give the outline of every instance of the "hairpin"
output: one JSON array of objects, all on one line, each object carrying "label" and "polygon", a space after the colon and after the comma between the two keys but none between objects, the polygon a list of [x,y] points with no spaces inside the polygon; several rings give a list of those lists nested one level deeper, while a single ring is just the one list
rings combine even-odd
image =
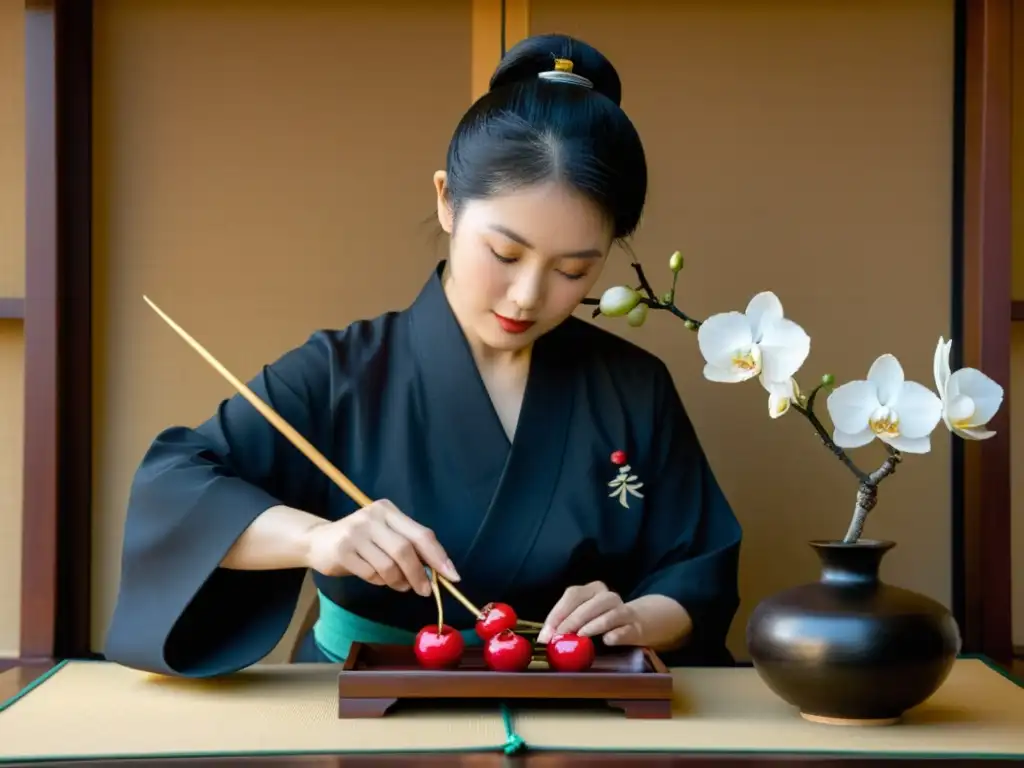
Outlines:
[{"label": "hairpin", "polygon": [[573,63],[571,60],[562,58],[555,58],[554,70],[539,73],[538,77],[546,80],[584,86],[588,88],[593,88],[593,83],[588,79],[573,72]]}]

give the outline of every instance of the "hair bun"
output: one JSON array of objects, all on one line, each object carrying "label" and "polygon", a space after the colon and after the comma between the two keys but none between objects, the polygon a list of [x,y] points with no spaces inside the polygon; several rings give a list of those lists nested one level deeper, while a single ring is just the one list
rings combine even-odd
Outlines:
[{"label": "hair bun", "polygon": [[541,73],[554,71],[557,58],[572,61],[572,72],[589,80],[593,89],[617,104],[621,104],[622,89],[620,79],[616,70],[609,60],[594,47],[584,42],[563,34],[547,34],[528,37],[508,50],[492,76],[490,83],[490,90],[537,78]]}]

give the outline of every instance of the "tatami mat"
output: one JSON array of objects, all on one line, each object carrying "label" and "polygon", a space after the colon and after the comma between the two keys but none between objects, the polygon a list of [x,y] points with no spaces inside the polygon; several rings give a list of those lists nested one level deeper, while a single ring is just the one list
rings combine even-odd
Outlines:
[{"label": "tatami mat", "polygon": [[517,710],[515,721],[517,732],[528,744],[567,749],[670,751],[799,752],[864,752],[894,754],[1018,755],[1024,760],[1024,689],[976,659],[958,660],[944,686],[928,701],[908,714],[899,725],[879,727],[832,726],[808,722],[775,696],[749,668],[677,670],[673,720],[625,720],[610,713],[541,712]]},{"label": "tatami mat", "polygon": [[257,667],[220,680],[202,681],[159,678],[103,662],[70,662],[0,713],[0,759],[137,755],[373,751],[501,750],[506,736],[499,707],[468,713],[398,711],[386,718],[339,720],[337,702],[337,666],[293,665]]},{"label": "tatami mat", "polygon": [[469,710],[400,707],[384,718],[345,720],[337,718],[337,667],[328,665],[260,666],[221,680],[193,681],[154,677],[102,662],[69,662],[0,711],[0,762],[68,758],[291,753],[501,751],[517,733],[530,749],[566,750],[827,753],[847,752],[906,755],[1024,757],[1024,689],[976,659],[959,660],[944,688],[897,726],[866,728],[827,726],[807,723],[766,688],[751,668],[674,670],[676,693],[675,712],[672,720],[627,720],[618,710],[557,708],[543,710],[512,705],[511,723],[507,723],[498,705]]}]

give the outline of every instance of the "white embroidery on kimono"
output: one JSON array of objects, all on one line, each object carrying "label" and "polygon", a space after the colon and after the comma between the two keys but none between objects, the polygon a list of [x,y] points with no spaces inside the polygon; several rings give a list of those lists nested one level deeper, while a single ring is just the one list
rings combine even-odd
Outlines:
[{"label": "white embroidery on kimono", "polygon": [[627,464],[620,468],[619,473],[608,485],[612,490],[608,497],[618,497],[619,502],[623,507],[628,508],[629,504],[628,496],[632,495],[637,498],[643,498],[643,494],[638,490],[644,486],[643,482],[637,482],[638,478],[637,475],[631,474],[631,466]]}]

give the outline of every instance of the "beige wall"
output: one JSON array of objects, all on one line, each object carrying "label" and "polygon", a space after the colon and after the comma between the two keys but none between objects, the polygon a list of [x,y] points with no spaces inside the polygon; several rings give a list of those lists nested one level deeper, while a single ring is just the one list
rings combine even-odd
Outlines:
[{"label": "beige wall", "polygon": [[21,595],[22,475],[23,354],[24,348],[21,321],[0,320],[0,658],[19,656],[20,606]]},{"label": "beige wall", "polygon": [[1024,472],[1021,468],[1024,455],[1024,323],[1017,322],[1012,329],[1011,395],[1013,406],[1011,413],[1011,460],[1015,468],[1012,474],[1011,486],[1012,508],[1011,535],[1013,555],[1013,644],[1024,649]]},{"label": "beige wall", "polygon": [[[98,648],[113,602],[126,491],[135,465],[155,432],[168,423],[200,421],[229,389],[140,300],[145,291],[242,377],[323,325],[336,325],[402,305],[411,298],[438,252],[432,238],[430,173],[442,165],[449,134],[471,95],[470,4],[456,0],[376,11],[334,3],[251,3],[243,16],[228,16],[228,2],[103,0],[97,7],[96,118],[96,487],[94,642]],[[878,353],[895,352],[911,376],[928,384],[937,336],[948,334],[952,17],[947,4],[928,2],[833,4],[776,1],[768,14],[760,2],[630,3],[535,0],[530,7],[530,31],[566,30],[591,40],[612,55],[625,81],[626,105],[645,137],[652,168],[651,203],[636,247],[657,279],[667,254],[679,247],[689,255],[682,286],[687,309],[699,315],[740,307],[757,291],[772,288],[815,340],[806,375],[863,376]],[[844,534],[856,487],[796,417],[771,422],[760,390],[705,383],[693,337],[665,316],[631,335],[666,358],[745,531],[742,608],[732,645],[741,655],[743,626],[750,608],[766,593],[815,577],[816,566],[804,540]],[[949,602],[948,440],[940,430],[931,456],[910,459],[886,487],[867,533],[900,541],[885,567],[888,578]],[[899,324],[866,309],[868,300],[891,297],[897,285]],[[626,277],[620,266],[609,271],[608,284]],[[868,449],[857,456],[874,463],[880,454]]]},{"label": "beige wall", "polygon": [[[790,2],[688,2],[672,5],[651,0],[633,0],[626,14],[611,0],[533,0],[530,31],[564,30],[593,41],[615,60],[625,81],[625,104],[646,141],[652,167],[650,208],[635,248],[660,278],[665,257],[679,247],[688,258],[681,282],[684,307],[698,316],[744,307],[751,294],[770,288],[812,336],[812,351],[801,380],[809,384],[826,371],[840,379],[863,378],[875,357],[888,351],[899,357],[909,377],[930,385],[932,356],[939,334],[949,337],[950,167],[953,42],[952,4],[928,1]],[[845,534],[856,490],[854,481],[796,415],[771,422],[762,391],[705,382],[695,340],[670,318],[658,317],[633,336],[666,358],[718,475],[743,524],[742,607],[731,636],[734,649],[741,653],[746,616],[763,595],[815,577],[817,564],[805,540]],[[899,546],[885,558],[885,577],[948,603],[950,599],[949,438],[938,429],[929,456],[911,457],[883,487],[865,535],[894,539]],[[881,450],[863,448],[854,455],[865,464],[881,462]],[[889,312],[871,311],[871,301],[894,301]],[[625,267],[608,279],[625,278]]]},{"label": "beige wall", "polygon": [[[133,471],[152,434],[170,422],[196,423],[229,390],[140,300],[145,291],[243,378],[321,325],[338,325],[406,303],[440,248],[433,236],[430,173],[442,165],[449,133],[478,84],[470,0],[389,3],[387,11],[317,0],[292,3],[247,0],[244,16],[228,15],[235,2],[98,0],[96,14],[96,450],[94,556],[94,646],[100,648],[115,592],[125,493]],[[529,31],[568,31],[591,40],[611,55],[625,80],[626,106],[644,136],[652,166],[651,204],[635,247],[656,278],[667,254],[680,247],[688,256],[682,284],[687,309],[699,315],[741,307],[753,292],[772,288],[815,340],[806,376],[829,371],[841,378],[860,377],[877,354],[895,352],[912,377],[929,384],[931,352],[939,334],[948,335],[949,168],[952,18],[944,3],[920,2],[826,5],[810,2],[742,2],[630,3],[628,14],[609,0],[534,0],[529,9]],[[844,533],[854,489],[850,479],[795,418],[770,422],[760,391],[705,383],[694,340],[667,317],[656,317],[642,330],[627,333],[666,359],[746,533],[742,575],[744,602],[731,642],[741,654],[745,616],[760,597],[815,574],[805,539]],[[949,602],[948,440],[940,430],[931,456],[910,458],[886,486],[867,533],[899,541],[885,568],[889,579]],[[23,21],[22,0],[0,1],[0,296],[21,296],[24,290]],[[17,655],[20,568],[22,341],[20,321],[2,321],[0,330],[0,656]],[[863,308],[881,287],[901,286],[897,329]],[[1014,480],[1015,550],[1024,547],[1024,492],[1019,472]],[[1016,642],[1024,645],[1024,568],[1016,568]],[[1014,393],[1024,384],[1024,328],[1014,330]],[[1017,236],[1015,296],[1024,300],[1023,237]],[[1014,409],[1014,456],[1024,452],[1024,407]],[[800,470],[783,470],[779,455],[796,456]],[[608,285],[628,274],[621,265],[607,274]],[[518,15],[514,37],[528,23]]]},{"label": "beige wall", "polygon": [[[1011,465],[1017,468],[1012,477],[1012,537],[1014,557],[1013,584],[1013,633],[1015,645],[1024,648],[1024,468],[1024,413],[1024,322],[1014,323],[1011,343],[1012,359],[1010,397],[1015,406],[1011,411]],[[1019,3],[1015,6],[1013,59],[1014,97],[1012,118],[1013,134],[1012,181],[1013,187],[1013,274],[1012,279],[1013,299],[1024,302],[1024,12]]]},{"label": "beige wall", "polygon": [[[23,333],[21,320],[0,320],[0,658],[17,656],[19,651],[21,560],[23,396]],[[24,296],[25,235],[24,217],[24,0],[0,0],[0,298],[19,298]]]},{"label": "beige wall", "polygon": [[126,491],[139,458],[156,432],[170,422],[197,423],[229,392],[226,383],[152,313],[140,298],[145,292],[243,379],[321,326],[337,326],[413,299],[440,250],[428,219],[433,210],[431,173],[443,165],[449,135],[470,99],[470,3],[466,0],[389,2],[374,10],[369,3],[246,1],[247,12],[237,15],[238,0],[103,0],[96,4],[95,124],[96,258],[94,644],[99,649],[115,596]]}]

